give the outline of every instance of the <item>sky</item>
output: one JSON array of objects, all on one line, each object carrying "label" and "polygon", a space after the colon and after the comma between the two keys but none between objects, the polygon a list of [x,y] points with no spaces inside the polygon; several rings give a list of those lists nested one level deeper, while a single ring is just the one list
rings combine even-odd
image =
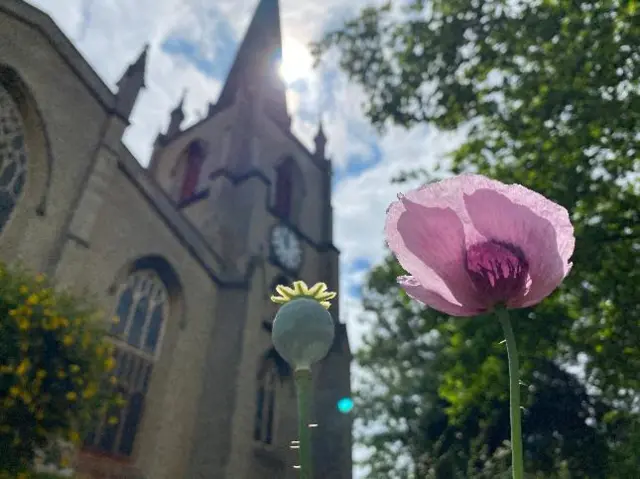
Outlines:
[{"label": "sky", "polygon": [[[383,0],[280,0],[283,36],[283,75],[287,81],[290,112],[293,116],[293,132],[311,149],[319,116],[323,118],[328,139],[328,154],[332,159],[336,175],[333,194],[335,243],[341,251],[341,320],[347,323],[352,348],[357,348],[368,326],[361,322],[360,290],[367,271],[385,256],[382,232],[386,208],[399,192],[398,186],[390,183],[391,177],[404,170],[433,165],[460,142],[457,136],[444,134],[424,126],[408,130],[392,128],[383,136],[377,134],[362,114],[365,96],[358,86],[348,82],[332,61],[325,62],[321,70],[314,70],[307,46],[309,42],[320,38],[323,32],[337,27],[364,6],[379,3]],[[258,0],[78,0],[29,0],[31,4],[48,13],[112,90],[128,65],[139,55],[145,43],[150,45],[147,67],[146,88],[140,95],[124,138],[125,143],[143,165],[148,163],[153,141],[158,131],[166,129],[170,113],[186,90],[186,125],[193,123],[206,113],[208,103],[215,101]]]}]

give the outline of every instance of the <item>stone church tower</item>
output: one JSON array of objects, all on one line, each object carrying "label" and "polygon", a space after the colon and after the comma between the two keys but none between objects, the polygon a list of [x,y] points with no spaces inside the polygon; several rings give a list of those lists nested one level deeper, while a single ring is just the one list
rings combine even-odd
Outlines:
[{"label": "stone church tower", "polygon": [[[169,125],[156,139],[149,169],[143,168],[121,141],[137,98],[145,83],[146,50],[126,69],[113,94],[48,16],[21,0],[2,0],[0,7],[0,260],[20,262],[54,277],[57,283],[77,292],[91,292],[104,309],[122,320],[110,330],[117,352],[119,387],[128,400],[115,427],[98,418],[77,459],[76,470],[84,478],[199,479],[296,479],[296,451],[288,448],[297,435],[295,392],[289,368],[271,347],[270,325],[276,310],[268,299],[276,284],[302,279],[310,283],[323,281],[337,291],[339,253],[333,244],[331,193],[331,163],[325,156],[326,137],[320,128],[311,152],[291,133],[284,86],[276,71],[281,48],[279,0],[261,0],[222,91],[204,119],[183,130],[182,103],[171,114]],[[337,301],[331,311],[336,321],[336,340],[328,356],[315,368],[314,451],[316,479],[351,479],[351,419],[337,411],[337,401],[350,395],[350,352],[345,327],[340,321]]]}]

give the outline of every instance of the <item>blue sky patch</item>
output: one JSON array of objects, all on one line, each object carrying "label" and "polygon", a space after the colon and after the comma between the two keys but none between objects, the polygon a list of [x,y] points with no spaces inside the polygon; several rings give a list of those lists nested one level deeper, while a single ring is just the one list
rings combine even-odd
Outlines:
[{"label": "blue sky patch", "polygon": [[358,283],[353,283],[348,286],[348,295],[353,298],[360,298],[362,294],[362,285]]},{"label": "blue sky patch", "polygon": [[320,70],[320,76],[321,88],[320,92],[321,96],[319,106],[321,111],[332,111],[336,109],[336,100],[333,92],[338,90],[338,85],[339,77],[337,69],[332,69],[324,68]]},{"label": "blue sky patch", "polygon": [[80,8],[82,20],[78,28],[77,36],[76,36],[78,43],[84,40],[91,25],[93,17],[91,8],[93,3],[89,2],[83,2]]},{"label": "blue sky patch", "polygon": [[287,87],[293,91],[298,92],[296,93],[304,94],[309,92],[309,87],[308,82],[304,79],[298,79],[289,84]]},{"label": "blue sky patch", "polygon": [[238,42],[231,24],[214,8],[209,8],[201,17],[208,25],[202,30],[209,33],[210,38],[194,38],[190,30],[177,30],[169,34],[161,45],[162,51],[167,54],[187,61],[204,74],[212,78],[222,81],[226,78],[233,62],[238,46]]},{"label": "blue sky patch", "polygon": [[369,270],[372,266],[370,259],[365,257],[358,257],[352,261],[349,267],[349,271],[354,272],[359,272]]},{"label": "blue sky patch", "polygon": [[365,155],[361,154],[353,154],[348,157],[346,165],[340,168],[335,168],[334,185],[347,178],[360,176],[363,172],[376,166],[382,161],[382,151],[376,141],[371,141],[369,144],[369,153]]}]

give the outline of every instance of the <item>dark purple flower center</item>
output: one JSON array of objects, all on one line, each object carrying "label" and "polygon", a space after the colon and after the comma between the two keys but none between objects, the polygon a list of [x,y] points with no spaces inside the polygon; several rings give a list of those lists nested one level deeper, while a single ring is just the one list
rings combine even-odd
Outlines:
[{"label": "dark purple flower center", "polygon": [[489,241],[476,244],[468,248],[466,255],[466,267],[469,275],[482,300],[491,306],[505,302],[519,295],[525,287],[529,266],[523,253],[519,248],[513,245],[496,241]]}]

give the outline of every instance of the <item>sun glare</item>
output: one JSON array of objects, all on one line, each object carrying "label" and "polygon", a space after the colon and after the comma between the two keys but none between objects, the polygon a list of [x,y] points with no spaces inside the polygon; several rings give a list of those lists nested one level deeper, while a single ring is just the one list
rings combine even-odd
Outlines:
[{"label": "sun glare", "polygon": [[306,46],[296,39],[286,36],[283,40],[283,45],[282,62],[280,66],[280,73],[285,83],[290,84],[298,80],[308,78],[312,72],[313,66],[313,60],[311,54]]}]

